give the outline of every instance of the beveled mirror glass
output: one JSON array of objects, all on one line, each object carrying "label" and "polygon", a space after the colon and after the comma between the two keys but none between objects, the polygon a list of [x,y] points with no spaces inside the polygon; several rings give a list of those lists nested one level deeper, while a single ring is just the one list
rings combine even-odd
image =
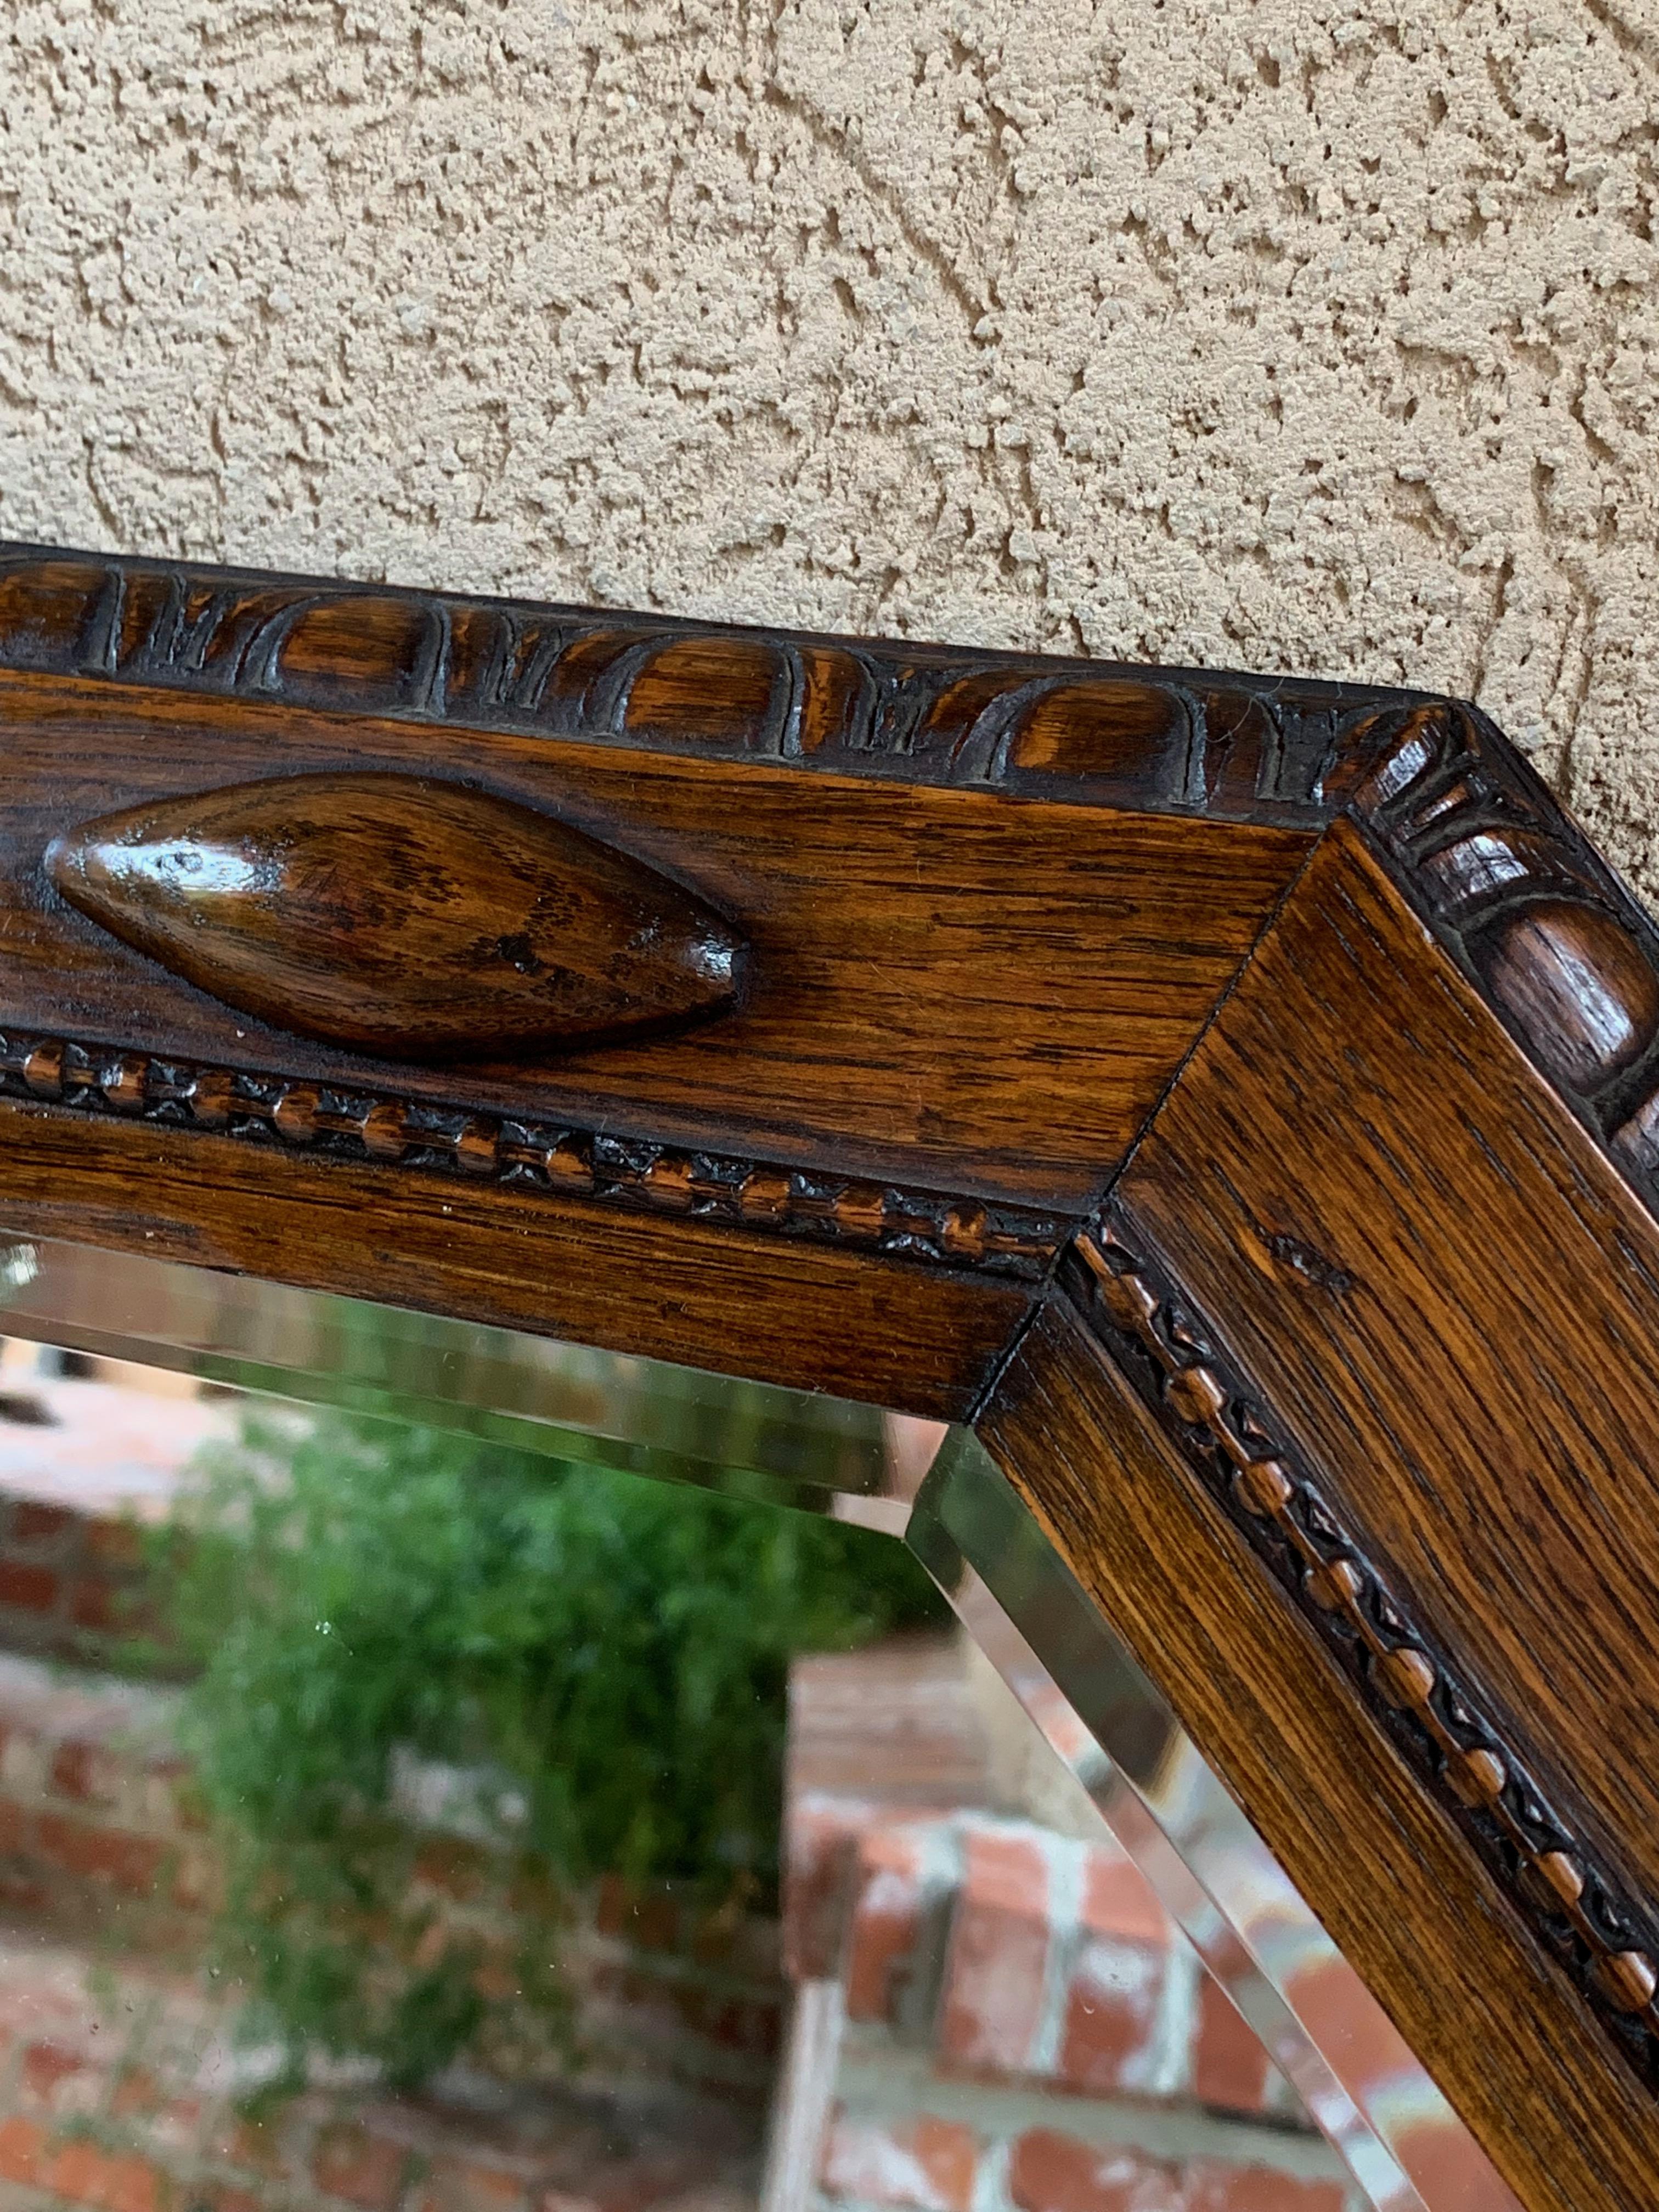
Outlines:
[{"label": "beveled mirror glass", "polygon": [[99,2189],[468,2212],[573,2206],[1060,2212],[1079,2203],[1184,2212],[1282,2204],[1296,2212],[1485,2212],[1508,2201],[1496,2176],[1123,1646],[1110,1633],[970,1433],[849,1402],[144,1258],[17,1235],[0,1239],[0,1504],[3,1999],[19,2051],[0,2147],[10,2178],[61,2192],[76,2159]]}]

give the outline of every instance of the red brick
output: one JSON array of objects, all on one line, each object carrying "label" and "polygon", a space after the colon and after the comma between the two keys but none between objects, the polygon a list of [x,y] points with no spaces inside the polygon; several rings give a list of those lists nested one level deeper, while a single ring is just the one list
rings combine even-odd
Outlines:
[{"label": "red brick", "polygon": [[313,2177],[321,2190],[372,2212],[391,2212],[402,2191],[409,2160],[404,2147],[353,2124],[340,2124],[322,2130],[313,2156]]},{"label": "red brick", "polygon": [[71,1586],[69,1613],[74,1626],[90,1632],[111,1632],[121,1627],[136,1633],[138,1625],[134,1617],[132,1592],[114,1587],[106,1577],[84,1576],[76,1578]]},{"label": "red brick", "polygon": [[105,1828],[57,1813],[41,1812],[36,1820],[36,1841],[42,1856],[64,1870],[87,1879],[106,1882],[135,1896],[149,1896],[167,1849],[161,1842],[115,1828]]},{"label": "red brick", "polygon": [[201,2118],[203,2106],[198,2097],[168,2099],[153,2075],[141,2066],[129,2066],[123,2070],[115,2085],[109,2106],[112,2118],[145,2121],[156,2136],[174,2147],[192,2142]]},{"label": "red brick", "polygon": [[37,1613],[49,1613],[54,1607],[58,1592],[59,1577],[48,1567],[0,1558],[0,1605]]},{"label": "red brick", "polygon": [[15,2114],[0,2122],[0,2179],[31,2185],[35,2184],[46,2140],[44,2130],[34,2122]]},{"label": "red brick", "polygon": [[696,2151],[684,2148],[603,2161],[589,2168],[583,2175],[584,2193],[598,2212],[646,2212],[683,2193],[702,2176],[702,2163]]},{"label": "red brick", "polygon": [[1198,2013],[1192,2060],[1192,2090],[1200,2102],[1221,2110],[1253,2114],[1263,2110],[1274,2071],[1264,2045],[1212,1976],[1203,1975],[1198,1995]]},{"label": "red brick", "polygon": [[432,1836],[422,1839],[415,1860],[414,1871],[416,1879],[459,1901],[475,1898],[483,1888],[489,1869],[489,1859],[481,1846],[458,1837]]},{"label": "red brick", "polygon": [[847,2014],[853,2020],[872,2021],[887,2018],[896,1999],[898,1978],[913,1960],[921,1933],[923,1852],[921,1835],[915,1828],[895,1824],[873,1828],[863,1839],[859,1850],[855,1896],[849,1923],[845,1981]]},{"label": "red brick", "polygon": [[13,1504],[7,1539],[8,1544],[36,1547],[55,1543],[70,1531],[81,1524],[82,1516],[66,1508],[32,1499],[18,1499]]},{"label": "red brick", "polygon": [[870,2203],[918,2208],[918,2212],[968,2212],[973,2196],[978,2159],[978,2141],[967,2125],[924,2114],[888,2125],[837,2114],[829,2132],[823,2168],[823,2186],[828,2192]]},{"label": "red brick", "polygon": [[513,1914],[555,1923],[567,1917],[571,1903],[569,1892],[557,1880],[546,1863],[531,1853],[522,1854],[513,1867],[506,1893],[507,1910]]},{"label": "red brick", "polygon": [[1380,2088],[1403,2075],[1416,2075],[1420,2070],[1411,2051],[1347,1961],[1334,1956],[1294,1972],[1285,1990],[1288,2002],[1317,2048],[1324,2053],[1344,2087],[1355,2094],[1363,2109],[1368,2107]]},{"label": "red brick", "polygon": [[83,2088],[96,2075],[79,2055],[49,2042],[30,2043],[22,2054],[20,2087],[24,2098],[32,2104],[58,2111],[74,2100],[68,2089],[78,2081]]},{"label": "red brick", "polygon": [[19,1917],[39,1918],[49,1913],[54,1905],[49,1885],[33,1876],[0,1869],[0,1908]]},{"label": "red brick", "polygon": [[1427,2121],[1402,2130],[1395,2148],[1400,2161],[1428,2206],[1456,2206],[1458,2212],[1520,2212],[1519,2203],[1468,2132],[1449,2115],[1443,2122]]},{"label": "red brick", "polygon": [[40,2166],[40,2186],[100,2212],[159,2212],[169,2195],[165,2175],[148,2160],[133,2154],[110,2154],[86,2138],[72,2138],[56,2144]]},{"label": "red brick", "polygon": [[950,1941],[939,2033],[939,2050],[945,2060],[965,2068],[1018,2073],[1028,2069],[1041,2021],[1050,1936],[1048,1866],[1042,1846],[1034,1834],[970,1826],[964,1839],[963,1874]]},{"label": "red brick", "polygon": [[144,1565],[144,1533],[131,1522],[91,1516],[85,1522],[85,1546],[89,1557],[109,1565],[136,1570]]},{"label": "red brick", "polygon": [[[1204,2160],[1188,2168],[1186,2193],[1182,2199],[1182,2212],[1344,2212],[1349,2199],[1341,2181],[1297,2179],[1261,2166],[1244,2167]],[[1452,2198],[1443,2201],[1467,2212],[1462,2199]]]},{"label": "red brick", "polygon": [[1134,1864],[1115,1850],[1091,1850],[1085,1861],[1081,1941],[1067,1990],[1059,2072],[1069,2087],[1094,2094],[1143,2088],[1152,2054],[1171,1939],[1170,1923],[1153,1893]]},{"label": "red brick", "polygon": [[215,2184],[196,2197],[195,2201],[204,2203],[207,2212],[262,2212],[260,2199],[247,2191],[221,2184]]},{"label": "red brick", "polygon": [[422,2194],[422,2212],[515,2212],[526,2198],[526,2185],[523,2176],[483,2160],[444,2156],[434,2161],[427,2190]]},{"label": "red brick", "polygon": [[50,1771],[50,1786],[55,1793],[80,1801],[90,1801],[97,1793],[97,1763],[93,1747],[84,1742],[68,1741],[58,1743],[53,1753]]},{"label": "red brick", "polygon": [[1020,2136],[1012,2148],[1008,2172],[1008,2191],[1019,2212],[1185,2212],[1179,2174],[1173,2168],[1152,2163],[1127,2148],[1091,2146],[1054,2130],[1034,2130]]},{"label": "red brick", "polygon": [[652,1952],[674,1952],[678,1948],[680,1936],[680,1913],[678,1901],[662,1888],[653,1888],[635,1896],[630,1911],[620,1933],[632,1947]]},{"label": "red brick", "polygon": [[675,1951],[678,1946],[680,1932],[679,1905],[672,1894],[660,1886],[643,1888],[613,1873],[601,1879],[595,1922],[600,1934],[614,1936],[636,1948],[647,1951]]},{"label": "red brick", "polygon": [[278,2131],[264,2123],[233,2112],[222,2116],[209,2146],[212,2156],[270,2177],[282,2177],[286,2170]]},{"label": "red brick", "polygon": [[868,1806],[827,1798],[807,1798],[792,1806],[788,1821],[784,1882],[782,1938],[785,1971],[792,1980],[830,1978],[837,1970],[844,1942],[847,1914],[854,1875],[859,1834],[872,1818]]},{"label": "red brick", "polygon": [[633,1893],[631,1887],[622,1875],[609,1871],[600,1878],[595,1910],[595,1924],[599,1934],[618,1937],[625,1932],[631,1908]]},{"label": "red brick", "polygon": [[148,2117],[158,2109],[161,2102],[161,2092],[155,2078],[145,2068],[130,2065],[123,2070],[115,2086],[111,2100],[111,2112],[116,2118]]}]

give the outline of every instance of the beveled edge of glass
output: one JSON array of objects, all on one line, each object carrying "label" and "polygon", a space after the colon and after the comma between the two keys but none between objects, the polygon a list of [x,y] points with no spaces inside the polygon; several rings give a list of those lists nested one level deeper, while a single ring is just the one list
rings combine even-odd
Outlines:
[{"label": "beveled edge of glass", "polygon": [[714,1374],[679,1364],[155,1257],[33,1236],[0,1226],[0,1334],[189,1374],[201,1380],[313,1405],[463,1431],[571,1464],[595,1464],[854,1520],[902,1535],[908,1508],[894,1489],[897,1462],[925,1466],[941,1430],[863,1403]]},{"label": "beveled edge of glass", "polygon": [[[1030,1511],[971,1431],[954,1429],[935,1458],[913,1506],[906,1540],[1056,1753],[1082,1784],[1103,1819],[1298,2095],[1376,2212],[1455,2212],[1438,2194],[1427,2207],[1398,2154],[1407,2135],[1428,2124],[1463,2129],[1437,2085],[1414,2059],[1382,2086],[1341,2079],[1343,2054],[1316,2036],[1297,2011],[1294,1980],[1345,1962],[1337,1947],[1182,1728],[1175,1713],[1053,1549]],[[1370,2008],[1376,2002],[1355,1976],[1355,1996]]]}]

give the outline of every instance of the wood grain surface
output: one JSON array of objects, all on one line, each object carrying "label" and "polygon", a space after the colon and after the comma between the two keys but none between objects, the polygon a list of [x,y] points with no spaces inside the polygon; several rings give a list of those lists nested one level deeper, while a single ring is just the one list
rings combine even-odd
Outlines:
[{"label": "wood grain surface", "polygon": [[1012,1284],[679,1218],[650,1218],[506,1187],[464,1185],[290,1154],[275,1139],[264,1148],[177,1127],[65,1117],[46,1109],[0,1103],[0,1225],[25,1233],[123,1249],[566,1339],[951,1419],[964,1414],[1028,1309],[1030,1293]]},{"label": "wood grain surface", "polygon": [[1062,1299],[1039,1316],[977,1424],[978,1432],[1086,1590],[1134,1651],[1295,1881],[1531,2212],[1648,2212],[1654,2202],[1656,2121],[1650,2097],[1609,2054],[1598,2025],[1568,1979],[1528,1936],[1504,1892],[1355,1698],[1338,1665],[1201,1490],[1133,1391]]},{"label": "wood grain surface", "polygon": [[1323,848],[1144,1142],[1117,1194],[1125,1219],[1201,1297],[1205,1314],[1409,1613],[1516,1747],[1549,1797],[1621,1881],[1651,1927],[1659,1892],[1659,1709],[1652,1664],[1659,1599],[1659,1236],[1650,1216],[1400,902],[1353,831],[1340,828]]},{"label": "wood grain surface", "polygon": [[[224,700],[81,680],[0,675],[0,1024],[404,1092],[411,1096],[727,1150],[1060,1208],[1085,1206],[1127,1145],[1242,961],[1310,843],[1305,831],[1015,801],[990,793],[895,786],[739,760],[708,761],[505,732],[447,732],[420,723],[342,718],[257,700]],[[95,816],[258,778],[337,770],[439,775],[556,817],[649,866],[714,906],[749,943],[750,977],[740,1008],[684,1036],[434,1067],[312,1044],[223,1006],[100,931],[47,883],[41,858],[51,840]]]}]

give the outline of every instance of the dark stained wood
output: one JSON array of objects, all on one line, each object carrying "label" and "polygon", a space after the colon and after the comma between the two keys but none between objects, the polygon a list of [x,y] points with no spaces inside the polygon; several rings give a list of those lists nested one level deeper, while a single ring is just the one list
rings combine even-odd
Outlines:
[{"label": "dark stained wood", "polygon": [[1345,726],[1322,783],[1329,801],[1348,807],[1389,862],[1394,881],[1559,1095],[1636,1183],[1650,1212],[1659,1211],[1659,929],[1525,763],[1474,708],[1441,700],[1363,713]]},{"label": "dark stained wood", "polygon": [[1608,2053],[1597,2024],[1569,1980],[1530,1937],[1504,1889],[1355,1698],[1340,1667],[1210,1499],[1135,1393],[1064,1301],[1054,1302],[1026,1337],[976,1426],[1080,1582],[1161,1687],[1340,1946],[1532,2212],[1642,2212],[1653,2203],[1655,2121],[1650,2098]]},{"label": "dark stained wood", "polygon": [[523,1196],[577,1196],[608,1208],[678,1217],[902,1257],[908,1266],[956,1266],[1034,1284],[1049,1271],[1065,1231],[1060,1221],[1024,1209],[772,1164],[553,1123],[471,1113],[276,1073],[242,1070],[12,1030],[0,1035],[0,1097],[44,1104],[77,1118],[117,1116],[140,1126],[220,1133],[237,1141],[356,1164],[374,1164],[449,1183],[452,1206],[480,1182],[504,1183]]},{"label": "dark stained wood", "polygon": [[349,771],[275,778],[125,808],[61,834],[46,850],[46,874],[71,903],[119,939],[221,1000],[273,1025],[374,1055],[401,1060],[473,1060],[684,1026],[731,1008],[741,978],[744,941],[711,908],[650,869],[544,814],[437,778]]},{"label": "dark stained wood", "polygon": [[1651,1667],[1659,1601],[1659,1229],[1443,955],[1427,940],[1351,830],[1338,828],[1322,848],[1148,1135],[1116,1194],[1119,1218],[1194,1294],[1211,1328],[1310,1468],[1333,1516],[1532,1783],[1540,1856],[1556,1838],[1566,1889],[1547,1909],[1570,1934],[1580,1883],[1620,1966],[1575,1942],[1588,1983],[1627,2024],[1627,2057],[1659,2079],[1659,2019],[1652,1993],[1659,1942],[1659,1717]]},{"label": "dark stained wood", "polygon": [[768,757],[908,784],[963,784],[1110,807],[1208,812],[1222,818],[1317,823],[1325,812],[1319,781],[1341,722],[1386,699],[1408,702],[1422,695],[1200,671],[1158,670],[908,642],[817,637],[696,623],[652,615],[512,603],[39,548],[0,545],[0,665],[193,691],[479,729],[508,728],[713,757]]},{"label": "dark stained wood", "polygon": [[[1174,1073],[1309,847],[1305,831],[1012,801],[991,793],[907,787],[743,760],[702,760],[501,732],[449,734],[417,722],[344,719],[258,700],[226,700],[95,682],[0,675],[0,1026],[358,1086],[501,1115],[516,1115],[1066,1211],[1087,1204]],[[112,940],[52,889],[40,857],[53,838],[102,813],[257,777],[337,772],[343,762],[360,774],[441,775],[564,822],[658,870],[726,916],[750,947],[743,1004],[726,1018],[685,1033],[546,1054],[423,1066],[309,1043],[223,1006]]]},{"label": "dark stained wood", "polygon": [[1006,1281],[921,1267],[813,1243],[778,1239],[682,1217],[651,1218],[502,1186],[399,1175],[174,1127],[67,1116],[0,1102],[0,1224],[21,1232],[123,1249],[555,1336],[951,1419],[965,1413],[1028,1308],[1030,1292]]}]

